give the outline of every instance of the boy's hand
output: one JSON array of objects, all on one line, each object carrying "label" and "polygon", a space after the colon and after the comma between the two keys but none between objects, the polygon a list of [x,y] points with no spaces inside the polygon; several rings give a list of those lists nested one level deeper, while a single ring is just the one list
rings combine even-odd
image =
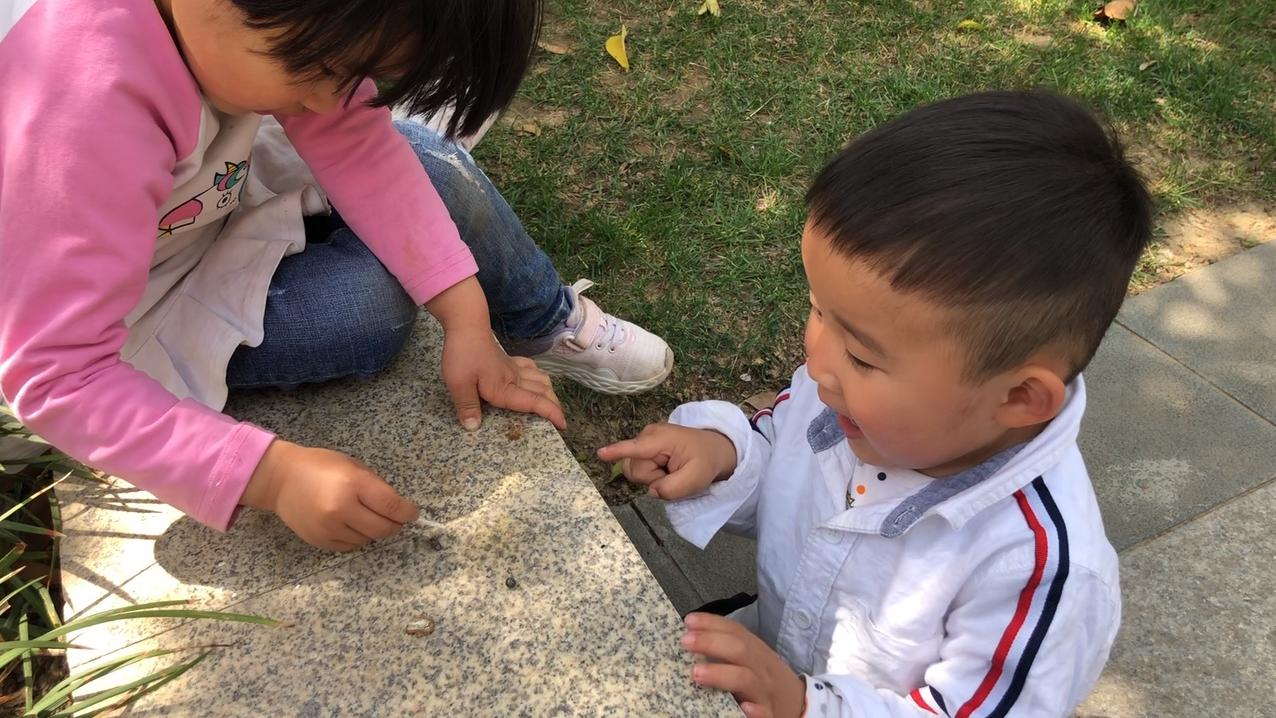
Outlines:
[{"label": "boy's hand", "polygon": [[442,376],[451,394],[459,421],[468,430],[477,430],[481,421],[481,398],[496,407],[536,414],[547,419],[561,430],[566,428],[562,407],[552,388],[551,380],[529,359],[521,357],[509,357],[496,341],[487,327],[473,329],[457,328],[445,332],[442,366]]},{"label": "boy's hand", "polygon": [[318,547],[338,551],[350,551],[376,539],[386,538],[397,532],[404,523],[414,521],[419,513],[416,506],[402,497],[367,466],[337,451],[306,447],[276,439],[269,447],[254,473],[241,499],[241,504],[272,511],[303,540]]},{"label": "boy's hand", "polygon": [[682,639],[682,645],[690,652],[715,661],[697,663],[693,669],[693,679],[697,684],[727,691],[733,695],[748,718],[798,718],[805,710],[805,684],[768,645],[742,625],[728,618],[706,613],[691,613],[684,619],[687,630]]},{"label": "boy's hand", "polygon": [[671,424],[662,423],[648,425],[637,437],[603,447],[596,452],[602,461],[613,462],[623,459],[622,470],[629,481],[648,486],[650,495],[665,500],[674,500],[701,493],[715,481],[729,476],[735,470],[737,459],[734,444],[723,435],[714,431],[689,428]]}]

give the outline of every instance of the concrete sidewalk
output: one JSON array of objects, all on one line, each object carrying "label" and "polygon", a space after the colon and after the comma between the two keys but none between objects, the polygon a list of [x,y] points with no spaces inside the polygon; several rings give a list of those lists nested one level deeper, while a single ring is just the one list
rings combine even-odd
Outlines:
[{"label": "concrete sidewalk", "polygon": [[[1276,539],[1276,298],[1276,244],[1274,240],[1128,300],[1087,375],[1090,402],[1080,441],[1104,511],[1108,534],[1121,553],[1124,611],[1122,631],[1103,678],[1077,715],[1096,718],[1251,715],[1276,716],[1270,693],[1276,682]],[[674,535],[658,502],[642,499],[613,510],[679,612],[754,587],[753,543],[733,536],[718,536],[703,553]]]}]

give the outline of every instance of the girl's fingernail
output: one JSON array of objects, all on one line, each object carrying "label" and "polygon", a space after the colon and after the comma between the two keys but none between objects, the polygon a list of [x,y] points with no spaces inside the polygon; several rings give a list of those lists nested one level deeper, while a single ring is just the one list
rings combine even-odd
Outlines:
[{"label": "girl's fingernail", "polygon": [[478,429],[480,424],[479,420],[474,417],[468,417],[463,420],[463,427],[469,431],[474,431]]},{"label": "girl's fingernail", "polygon": [[693,668],[692,674],[693,680],[697,683],[701,683],[703,679],[703,670],[699,665]]},{"label": "girl's fingernail", "polygon": [[685,633],[680,640],[681,644],[686,648],[690,648],[693,642],[693,639],[690,633]]}]

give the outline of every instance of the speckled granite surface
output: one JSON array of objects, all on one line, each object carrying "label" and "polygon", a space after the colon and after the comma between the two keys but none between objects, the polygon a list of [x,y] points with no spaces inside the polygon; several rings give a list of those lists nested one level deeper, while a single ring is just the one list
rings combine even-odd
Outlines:
[{"label": "speckled granite surface", "polygon": [[[271,515],[247,511],[227,535],[209,530],[124,484],[113,490],[75,487],[60,491],[65,513],[64,578],[72,614],[146,601],[188,597],[199,607],[220,607],[283,619],[292,625],[278,630],[235,624],[157,619],[106,624],[73,636],[72,668],[128,646],[130,650],[224,644],[192,671],[142,700],[129,715],[180,716],[618,715],[739,716],[729,696],[698,689],[689,680],[690,661],[678,646],[681,621],[595,490],[547,421],[500,412],[487,413],[483,429],[471,435],[456,426],[445,390],[437,377],[438,325],[424,316],[408,350],[388,373],[374,380],[338,382],[289,394],[271,392],[234,398],[227,412],[262,424],[293,440],[346,451],[371,464],[430,517],[448,525],[439,551],[416,529],[349,555],[326,553],[306,546]],[[434,622],[429,635],[409,635],[408,627],[423,618]],[[129,676],[156,666],[138,664]]]}]

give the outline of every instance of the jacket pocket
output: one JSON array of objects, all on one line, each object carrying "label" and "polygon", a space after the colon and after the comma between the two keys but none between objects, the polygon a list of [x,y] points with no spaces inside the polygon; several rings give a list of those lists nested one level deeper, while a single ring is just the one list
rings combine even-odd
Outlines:
[{"label": "jacket pocket", "polygon": [[860,675],[873,684],[903,693],[919,686],[926,667],[938,659],[938,647],[942,637],[938,631],[932,636],[912,636],[878,623],[861,599],[852,599],[837,608],[837,624],[834,628],[828,648],[828,671],[835,673],[852,673]]}]

